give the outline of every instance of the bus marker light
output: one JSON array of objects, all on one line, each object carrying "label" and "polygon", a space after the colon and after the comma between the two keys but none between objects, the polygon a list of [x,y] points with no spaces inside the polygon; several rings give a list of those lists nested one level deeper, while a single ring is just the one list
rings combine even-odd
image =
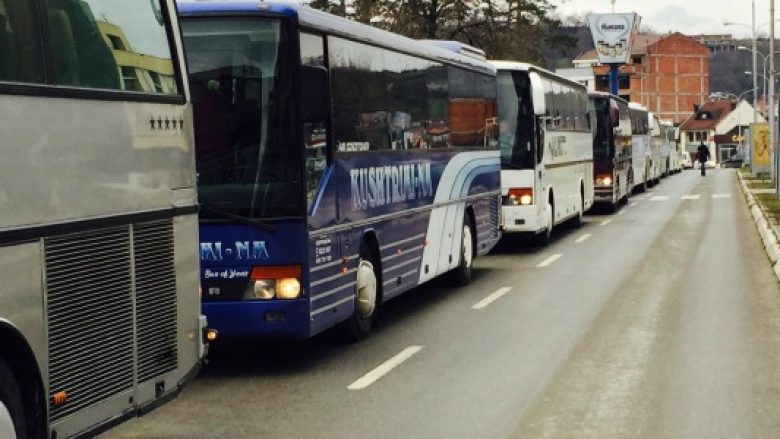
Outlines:
[{"label": "bus marker light", "polygon": [[398,251],[396,252],[399,257],[402,253],[402,251],[400,248],[396,250]]},{"label": "bus marker light", "polygon": [[348,274],[348,270],[349,271],[347,267],[342,267],[341,274],[344,275]]},{"label": "bus marker light", "polygon": [[64,404],[67,400],[67,392],[65,391],[61,391],[54,394],[53,393],[52,400],[54,405],[56,406],[60,406]]},{"label": "bus marker light", "polygon": [[210,328],[203,328],[203,338],[205,342],[212,343],[216,341],[218,334],[217,330]]},{"label": "bus marker light", "polygon": [[595,181],[597,185],[606,186],[611,186],[613,182],[612,177],[610,174],[599,174],[601,175],[597,175]]}]

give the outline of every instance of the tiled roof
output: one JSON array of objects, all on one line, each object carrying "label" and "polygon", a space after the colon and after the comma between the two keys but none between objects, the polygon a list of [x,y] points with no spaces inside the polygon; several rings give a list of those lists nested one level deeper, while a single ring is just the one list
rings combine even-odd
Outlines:
[{"label": "tiled roof", "polygon": [[[732,110],[732,103],[728,100],[718,100],[704,103],[699,109],[697,113],[695,113],[679,126],[681,131],[702,131],[714,129],[720,121],[728,115]],[[699,116],[708,112],[711,117],[704,119]]]}]

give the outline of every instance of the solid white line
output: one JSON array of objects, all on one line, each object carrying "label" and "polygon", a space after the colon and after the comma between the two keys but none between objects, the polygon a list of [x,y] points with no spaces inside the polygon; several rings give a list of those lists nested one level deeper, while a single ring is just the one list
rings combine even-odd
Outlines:
[{"label": "solid white line", "polygon": [[613,220],[609,219],[607,220],[606,220],[601,223],[600,222],[600,226],[605,226],[611,223],[612,221]]},{"label": "solid white line", "polygon": [[628,206],[631,207],[635,207],[639,204],[637,202],[633,202]]},{"label": "solid white line", "polygon": [[701,196],[698,194],[693,194],[691,195],[684,195],[680,198],[683,200],[699,200]]},{"label": "solid white line", "polygon": [[398,354],[381,364],[347,387],[350,390],[359,390],[364,389],[378,380],[418,352],[424,347],[422,346],[413,345],[406,348]]},{"label": "solid white line", "polygon": [[581,243],[585,241],[591,237],[593,235],[589,234],[584,234],[575,241],[575,243]]},{"label": "solid white line", "polygon": [[563,256],[560,254],[555,254],[546,259],[537,265],[537,268],[542,268],[546,267],[550,265]]},{"label": "solid white line", "polygon": [[669,198],[669,196],[653,196],[651,199],[651,201],[667,201]]},{"label": "solid white line", "polygon": [[513,288],[511,287],[502,287],[486,297],[482,300],[471,307],[471,309],[478,310],[482,309],[499,299],[507,293]]},{"label": "solid white line", "polygon": [[729,194],[713,194],[712,197],[714,199],[722,199],[729,198],[732,196]]}]

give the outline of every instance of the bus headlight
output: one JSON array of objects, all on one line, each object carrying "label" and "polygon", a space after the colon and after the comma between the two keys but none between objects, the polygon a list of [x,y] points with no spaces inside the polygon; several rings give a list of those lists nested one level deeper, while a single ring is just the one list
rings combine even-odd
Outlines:
[{"label": "bus headlight", "polygon": [[302,288],[300,280],[301,272],[301,268],[298,264],[294,266],[259,266],[252,269],[249,283],[246,288],[243,296],[244,300],[263,300],[278,299],[287,300],[299,298],[302,294]]},{"label": "bus headlight", "polygon": [[301,286],[299,280],[295,278],[284,278],[276,281],[276,292],[277,298],[282,299],[294,299],[300,297],[301,290]]},{"label": "bus headlight", "polygon": [[603,186],[611,186],[613,182],[612,177],[611,175],[607,174],[600,174],[602,175],[597,175],[595,181],[596,185]]},{"label": "bus headlight", "polygon": [[244,299],[253,300],[258,299],[265,300],[274,298],[276,294],[276,281],[272,279],[260,279],[256,280],[251,280],[245,291]]},{"label": "bus headlight", "polygon": [[510,188],[508,191],[508,195],[504,197],[503,204],[507,206],[520,206],[518,205],[527,206],[533,204],[533,188]]}]

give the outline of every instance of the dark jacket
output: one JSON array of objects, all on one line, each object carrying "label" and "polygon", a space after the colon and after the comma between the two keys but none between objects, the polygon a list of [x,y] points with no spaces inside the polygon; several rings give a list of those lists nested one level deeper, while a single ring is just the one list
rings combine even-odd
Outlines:
[{"label": "dark jacket", "polygon": [[697,150],[698,154],[698,160],[701,164],[702,163],[706,162],[709,158],[710,155],[709,150],[704,144],[700,144]]}]

